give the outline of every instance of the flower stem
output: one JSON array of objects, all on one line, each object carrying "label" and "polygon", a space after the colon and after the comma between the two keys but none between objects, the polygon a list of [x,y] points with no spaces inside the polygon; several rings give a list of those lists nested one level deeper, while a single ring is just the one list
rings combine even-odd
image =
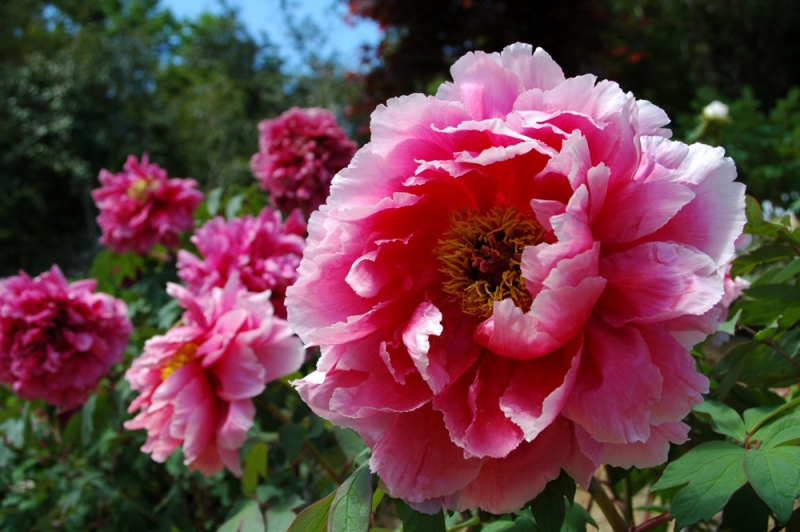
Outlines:
[{"label": "flower stem", "polygon": [[[303,441],[304,446],[312,455],[319,464],[338,484],[342,484],[344,480],[341,476],[325,458],[313,443],[306,437]],[[268,411],[274,415],[280,422],[287,425],[291,424],[291,420],[279,409],[273,404],[265,400],[264,404]]]},{"label": "flower stem", "polygon": [[648,532],[654,529],[658,526],[669,521],[672,517],[668,511],[666,513],[658,515],[644,522],[633,530],[633,532]]},{"label": "flower stem", "polygon": [[588,490],[590,494],[596,502],[612,528],[613,532],[627,532],[629,528],[622,515],[619,513],[615,504],[609,497],[596,477],[592,477],[590,485]]}]

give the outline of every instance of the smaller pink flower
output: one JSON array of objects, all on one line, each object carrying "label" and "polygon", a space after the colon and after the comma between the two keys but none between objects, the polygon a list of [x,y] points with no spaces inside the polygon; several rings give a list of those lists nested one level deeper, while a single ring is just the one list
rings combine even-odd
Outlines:
[{"label": "smaller pink flower", "polygon": [[161,244],[169,248],[177,247],[179,243],[179,233],[191,230],[194,225],[192,214],[203,198],[202,193],[195,189],[197,182],[192,179],[168,178],[167,172],[156,164],[149,163],[147,154],[144,154],[140,163],[133,154],[129,156],[121,173],[114,174],[105,169],[100,170],[99,179],[101,187],[91,192],[100,213],[97,219],[103,233],[100,242],[116,252],[122,253],[132,251],[141,254],[146,253],[153,245]]},{"label": "smaller pink flower", "polygon": [[326,201],[333,176],[340,170],[347,166],[355,153],[357,146],[337,123],[334,114],[327,110],[320,108],[301,109],[292,107],[278,118],[265,120],[260,123],[259,151],[250,159],[251,170],[277,207],[285,211],[300,208],[307,216]]},{"label": "smaller pink flower", "polygon": [[10,383],[15,393],[27,399],[43,398],[49,403],[60,406],[73,407],[83,403],[99,381],[120,358],[127,345],[132,328],[125,303],[104,293],[94,293],[96,281],[88,279],[69,284],[55,264],[50,270],[33,279],[24,273],[0,281],[0,381]]},{"label": "smaller pink flower", "polygon": [[223,288],[213,288],[206,296],[195,296],[181,286],[169,283],[166,291],[185,308],[181,324],[146,342],[144,352],[125,374],[132,389],[140,392],[129,408],[129,412],[139,410],[137,416],[123,425],[128,429],[147,429],[147,439],[141,450],[162,463],[178,446],[182,446],[186,466],[210,476],[226,467],[237,476],[242,473],[238,450],[245,441],[246,433],[253,423],[255,409],[251,399],[263,392],[266,383],[296,371],[303,362],[304,352],[301,342],[292,332],[285,321],[274,317],[268,293],[254,294],[241,290],[237,276],[233,275]]},{"label": "smaller pink flower", "polygon": [[295,210],[283,224],[279,212],[265,207],[257,217],[247,216],[226,221],[221,217],[215,217],[198,230],[192,238],[202,258],[183,250],[178,252],[178,275],[195,294],[202,294],[214,287],[222,287],[233,274],[237,273],[244,287],[251,292],[271,291],[275,314],[282,318],[286,317],[284,302],[286,288],[295,282],[298,276],[297,270],[305,245],[306,223],[299,211]]}]

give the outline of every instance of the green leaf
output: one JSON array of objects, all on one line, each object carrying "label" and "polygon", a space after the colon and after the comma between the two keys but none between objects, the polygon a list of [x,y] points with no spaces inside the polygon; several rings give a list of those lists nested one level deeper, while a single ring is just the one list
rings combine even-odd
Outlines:
[{"label": "green leaf", "polygon": [[373,495],[371,509],[374,514],[378,506],[385,496],[384,490],[379,487],[375,490]]},{"label": "green leaf", "polygon": [[761,208],[757,200],[751,196],[746,196],[746,206],[745,210],[747,221],[744,232],[754,234],[765,236],[776,236],[781,225],[764,220],[763,213]]},{"label": "green leaf", "polygon": [[765,284],[751,287],[745,290],[744,294],[754,299],[770,299],[774,300],[800,302],[800,288],[785,284]]},{"label": "green leaf", "polygon": [[731,272],[732,277],[749,273],[758,265],[779,260],[796,257],[796,253],[792,247],[781,244],[771,244],[760,247],[748,254],[740,256],[733,261]]},{"label": "green leaf", "polygon": [[336,494],[331,505],[328,521],[328,529],[332,532],[366,532],[368,528],[372,506],[372,476],[367,463],[360,467],[336,490]]},{"label": "green leaf", "polygon": [[738,321],[742,313],[742,309],[738,309],[736,313],[726,321],[720,324],[717,330],[732,335],[735,333],[735,328]]},{"label": "green leaf", "polygon": [[271,508],[266,511],[267,532],[286,532],[292,524],[296,516],[294,512],[289,509],[283,508]]},{"label": "green leaf", "polygon": [[232,518],[227,521],[219,528],[217,532],[265,532],[264,520],[258,505],[255,501],[248,501]]},{"label": "green leaf", "polygon": [[367,447],[359,435],[354,430],[334,426],[334,434],[339,445],[347,458],[352,461],[357,456],[361,454]]},{"label": "green leaf", "polygon": [[599,529],[598,525],[589,512],[581,505],[575,503],[567,505],[567,511],[565,520],[560,532],[586,532],[586,523],[591,524],[594,528]]},{"label": "green leaf", "polygon": [[505,520],[496,521],[486,524],[481,527],[480,532],[504,532],[513,530],[516,526],[514,522]]},{"label": "green leaf", "polygon": [[767,420],[771,418],[773,413],[781,406],[779,405],[769,405],[767,406],[761,406],[748,409],[743,412],[743,416],[746,430],[748,434],[751,434]]},{"label": "green leaf", "polygon": [[436,514],[432,515],[421,513],[409,507],[406,503],[401,500],[396,500],[396,506],[398,515],[403,523],[403,532],[446,532],[444,516],[442,510]]},{"label": "green leaf", "polygon": [[576,489],[574,481],[562,470],[558,478],[548,483],[545,488],[530,504],[531,511],[538,527],[543,532],[560,532],[566,516],[566,504],[570,503],[563,498],[573,498]]},{"label": "green leaf", "polygon": [[226,205],[225,214],[227,219],[231,219],[235,217],[241,209],[244,199],[245,198],[243,194],[237,194],[229,199]]},{"label": "green leaf", "polygon": [[97,397],[92,394],[84,404],[82,408],[81,438],[84,446],[88,446],[92,440],[92,436],[94,429],[94,413],[96,405]]},{"label": "green leaf", "polygon": [[253,445],[245,458],[242,479],[242,491],[244,495],[248,497],[254,493],[257,485],[259,476],[266,479],[268,466],[268,449],[266,443],[260,442]]},{"label": "green leaf", "polygon": [[747,450],[744,461],[744,468],[747,478],[756,492],[775,514],[780,523],[786,523],[791,515],[794,502],[800,495],[800,447],[791,447],[783,446],[764,450],[758,449],[751,449]]},{"label": "green leaf", "polygon": [[328,528],[327,526],[331,505],[336,493],[336,490],[327,496],[311,505],[299,513],[286,532],[327,532]]},{"label": "green leaf", "polygon": [[772,283],[784,283],[789,280],[800,274],[800,259],[792,259],[788,264],[788,265],[772,278]]},{"label": "green leaf", "polygon": [[789,444],[794,444],[800,441],[800,413],[796,413],[782,418],[758,431],[754,434],[752,439],[757,440],[762,440],[761,450],[766,450],[780,445]]},{"label": "green leaf", "polygon": [[766,531],[768,527],[770,512],[768,507],[755,492],[750,484],[746,484],[733,494],[724,508],[722,520],[719,530],[725,530],[731,532],[749,532]]},{"label": "green leaf", "polygon": [[729,436],[739,442],[744,442],[746,435],[745,425],[740,416],[734,409],[718,401],[712,400],[705,400],[704,402],[694,406],[691,410],[700,417],[710,420],[712,430],[718,433]]},{"label": "green leaf", "polygon": [[206,197],[206,208],[209,216],[213,217],[218,213],[221,202],[221,199],[223,191],[223,187],[217,187],[209,192]]},{"label": "green leaf", "polygon": [[294,424],[282,425],[278,430],[279,438],[279,444],[286,454],[287,460],[291,461],[299,455],[303,447],[307,432],[306,428],[301,425]]},{"label": "green leaf", "polygon": [[658,490],[689,483],[679,491],[672,501],[670,512],[676,519],[676,530],[700,520],[707,521],[723,507],[734,492],[747,481],[743,466],[744,448],[728,442],[714,441],[703,443],[668,465],[661,479],[651,489]]}]

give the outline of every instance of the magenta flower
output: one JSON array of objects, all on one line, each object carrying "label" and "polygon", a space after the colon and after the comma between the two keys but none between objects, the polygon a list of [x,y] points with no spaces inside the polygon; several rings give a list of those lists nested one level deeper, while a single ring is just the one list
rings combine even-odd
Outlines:
[{"label": "magenta flower", "polygon": [[372,449],[371,468],[382,477],[390,493],[423,510],[480,508],[497,513],[515,510],[537,495],[563,469],[585,486],[598,464],[646,467],[665,461],[670,442],[685,442],[689,427],[680,421],[708,388],[707,378],[698,373],[687,348],[717,329],[715,305],[724,295],[719,268],[729,260],[744,223],[744,186],[734,182],[735,167],[719,148],[670,141],[663,110],[589,74],[568,79],[545,51],[516,43],[499,54],[468,53],[452,66],[453,83],[442,84],[435,98],[419,94],[393,99],[372,114],[371,141],[333,181],[328,202],[312,215],[299,279],[287,292],[289,323],[307,344],[322,346],[318,370],[296,384],[302,397],[321,417],[357,431]]},{"label": "magenta flower", "polygon": [[212,219],[196,232],[192,239],[203,259],[185,250],[178,251],[178,275],[195,294],[202,294],[214,287],[222,287],[233,274],[237,273],[245,288],[251,292],[271,291],[275,315],[285,319],[286,315],[284,301],[286,288],[295,282],[298,276],[297,269],[305,244],[306,223],[299,211],[294,211],[283,224],[280,213],[265,207],[257,217],[247,216],[226,221],[221,216]]},{"label": "magenta flower", "polygon": [[139,410],[138,415],[123,426],[128,429],[147,429],[147,439],[141,450],[162,463],[178,446],[182,446],[185,465],[210,476],[226,467],[236,475],[242,474],[238,450],[244,442],[247,430],[252,426],[255,410],[251,399],[263,391],[266,383],[296,371],[305,359],[303,347],[286,322],[273,316],[269,292],[254,294],[242,290],[234,274],[224,288],[213,288],[206,296],[195,296],[179,285],[169,284],[167,290],[185,309],[181,324],[168,331],[166,335],[154,337],[146,342],[144,352],[126,373],[126,378],[139,395],[129,407],[129,412]]},{"label": "magenta flower", "polygon": [[334,114],[327,110],[320,108],[301,109],[291,108],[276,119],[265,120],[260,123],[259,152],[253,156],[250,163],[252,172],[258,179],[262,188],[269,193],[271,199],[280,210],[289,211],[298,208],[307,216],[325,202],[329,192],[331,180],[337,172],[348,165],[358,146],[348,138],[345,132],[337,123]]},{"label": "magenta flower", "polygon": [[91,279],[68,283],[58,267],[54,265],[50,270],[33,279],[24,273],[0,281],[0,381],[10,383],[16,394],[27,399],[42,398],[54,405],[72,407],[82,404],[114,363],[120,360],[132,330],[125,303],[105,293],[95,293],[96,281]]},{"label": "magenta flower", "polygon": [[98,177],[102,187],[91,192],[100,213],[97,219],[103,233],[100,242],[118,253],[133,251],[140,254],[146,253],[153,245],[161,244],[171,249],[179,245],[179,233],[191,230],[194,225],[192,214],[203,198],[202,193],[196,190],[197,182],[192,179],[168,179],[167,172],[156,164],[148,163],[148,154],[144,154],[140,163],[133,154],[129,156],[121,173],[114,174],[102,168]]}]

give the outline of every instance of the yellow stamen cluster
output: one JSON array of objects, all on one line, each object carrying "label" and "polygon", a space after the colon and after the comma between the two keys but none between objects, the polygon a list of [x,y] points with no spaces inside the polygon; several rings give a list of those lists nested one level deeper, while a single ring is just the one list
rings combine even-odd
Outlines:
[{"label": "yellow stamen cluster", "polygon": [[525,247],[538,244],[544,240],[545,231],[534,217],[527,217],[512,207],[498,206],[484,214],[469,210],[451,214],[450,228],[444,235],[435,251],[443,266],[439,269],[446,277],[442,290],[460,300],[462,309],[465,313],[485,318],[491,316],[494,302],[511,298],[517,306],[527,311],[532,303],[532,299],[521,276],[520,268],[522,253]]},{"label": "yellow stamen cluster", "polygon": [[162,380],[165,380],[178,370],[194,360],[198,345],[193,343],[186,343],[178,349],[178,350],[168,363],[162,368],[161,373]]},{"label": "yellow stamen cluster", "polygon": [[143,201],[146,199],[148,191],[154,190],[159,187],[159,184],[156,180],[141,178],[133,182],[129,187],[127,191],[128,196],[138,201]]}]

